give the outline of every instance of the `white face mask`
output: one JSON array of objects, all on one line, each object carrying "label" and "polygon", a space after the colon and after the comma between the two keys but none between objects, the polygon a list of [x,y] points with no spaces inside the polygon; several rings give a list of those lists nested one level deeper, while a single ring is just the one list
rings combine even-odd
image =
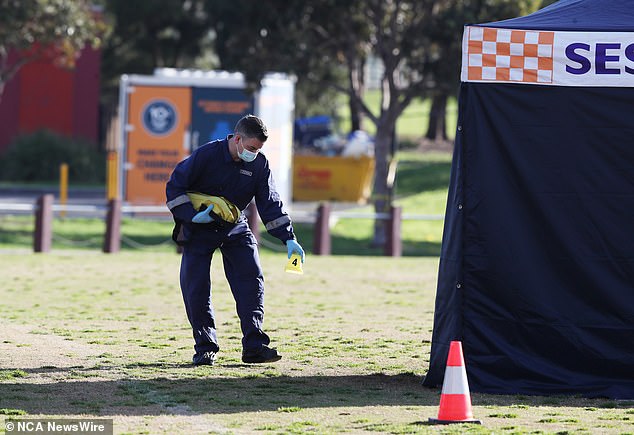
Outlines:
[{"label": "white face mask", "polygon": [[251,162],[255,160],[257,156],[258,152],[253,152],[248,150],[242,145],[243,150],[242,151],[242,152],[238,151],[238,147],[236,142],[236,151],[239,158],[245,162]]},{"label": "white face mask", "polygon": [[244,161],[246,162],[250,162],[254,161],[257,156],[258,152],[252,152],[243,148],[243,151],[240,153],[238,153],[238,157]]}]

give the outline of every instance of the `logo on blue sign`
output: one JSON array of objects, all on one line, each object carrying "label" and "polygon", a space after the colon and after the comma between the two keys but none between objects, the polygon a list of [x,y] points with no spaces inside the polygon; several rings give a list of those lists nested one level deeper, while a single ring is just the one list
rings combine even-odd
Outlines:
[{"label": "logo on blue sign", "polygon": [[172,104],[165,100],[154,100],[147,104],[142,113],[143,124],[145,129],[150,133],[154,135],[161,136],[169,134],[174,128],[176,126],[177,116],[176,110]]}]

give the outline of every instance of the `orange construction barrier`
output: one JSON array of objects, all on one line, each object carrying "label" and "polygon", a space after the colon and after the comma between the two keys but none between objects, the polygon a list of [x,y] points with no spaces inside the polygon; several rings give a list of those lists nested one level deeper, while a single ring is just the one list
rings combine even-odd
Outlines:
[{"label": "orange construction barrier", "polygon": [[451,341],[441,395],[438,417],[437,419],[429,418],[429,423],[434,424],[467,423],[481,424],[481,421],[473,418],[473,414],[467,377],[462,350],[462,346],[460,341]]}]

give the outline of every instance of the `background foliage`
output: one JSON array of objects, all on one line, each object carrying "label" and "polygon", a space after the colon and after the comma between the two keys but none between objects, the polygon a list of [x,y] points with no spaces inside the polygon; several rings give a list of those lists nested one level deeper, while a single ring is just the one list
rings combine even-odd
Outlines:
[{"label": "background foliage", "polygon": [[103,183],[105,179],[105,158],[104,154],[95,150],[93,144],[85,140],[69,138],[46,130],[42,130],[18,137],[0,157],[0,180],[19,182],[49,182],[59,180],[59,165],[66,162],[69,166],[69,181],[76,183]]},{"label": "background foliage", "polygon": [[55,60],[60,66],[73,68],[75,57],[86,44],[96,47],[100,45],[102,37],[107,36],[107,27],[90,6],[91,2],[83,0],[0,0],[0,99],[6,82],[13,77],[20,67],[26,63],[43,57]]}]

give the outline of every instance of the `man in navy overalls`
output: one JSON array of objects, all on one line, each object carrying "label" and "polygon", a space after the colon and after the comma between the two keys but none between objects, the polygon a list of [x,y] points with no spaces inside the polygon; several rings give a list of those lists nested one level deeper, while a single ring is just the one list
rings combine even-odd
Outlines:
[{"label": "man in navy overalls", "polygon": [[[242,331],[242,361],[246,363],[262,363],[278,361],[282,356],[274,349],[267,346],[271,341],[262,328],[263,322],[264,280],[259,258],[257,243],[248,225],[244,211],[254,197],[258,212],[268,232],[286,244],[289,258],[296,251],[304,262],[304,251],[295,239],[291,220],[285,211],[274,184],[267,158],[260,151],[268,137],[267,129],[260,118],[248,114],[237,122],[233,135],[203,145],[176,166],[166,186],[167,205],[176,221],[175,238],[183,247],[180,275],[180,283],[187,314],[195,340],[193,361],[194,365],[213,365],[219,350],[211,294],[210,268],[213,254],[218,247],[222,253],[225,273],[235,300]],[[203,210],[195,210],[187,192],[193,192],[222,197],[234,204],[241,212],[236,223],[224,222],[213,212],[213,205]]]}]

